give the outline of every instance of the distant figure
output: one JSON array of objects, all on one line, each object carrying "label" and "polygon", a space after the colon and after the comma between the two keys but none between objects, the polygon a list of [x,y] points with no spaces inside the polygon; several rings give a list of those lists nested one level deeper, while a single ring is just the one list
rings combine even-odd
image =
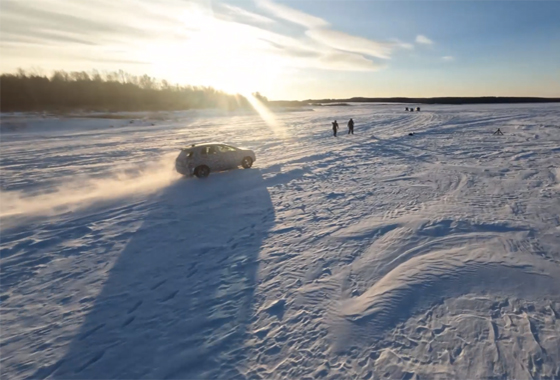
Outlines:
[{"label": "distant figure", "polygon": [[503,135],[503,133],[500,129],[499,127],[497,130],[497,131],[494,132],[493,135]]},{"label": "distant figure", "polygon": [[354,134],[354,122],[352,118],[351,118],[348,123],[348,134]]},{"label": "distant figure", "polygon": [[414,132],[412,132],[407,135],[411,136],[414,136]]},{"label": "distant figure", "polygon": [[409,111],[409,108],[407,107],[406,106],[405,111]]},{"label": "distant figure", "polygon": [[418,107],[416,108],[417,112],[420,112],[420,107]]},{"label": "distant figure", "polygon": [[414,112],[414,108],[412,106],[410,109],[410,112]]},{"label": "distant figure", "polygon": [[336,138],[337,134],[337,131],[339,127],[337,122],[336,119],[333,123],[332,121],[333,134]]}]

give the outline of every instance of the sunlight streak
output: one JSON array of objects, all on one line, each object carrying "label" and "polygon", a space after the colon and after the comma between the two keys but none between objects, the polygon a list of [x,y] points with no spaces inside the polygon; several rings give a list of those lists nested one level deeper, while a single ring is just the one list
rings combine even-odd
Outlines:
[{"label": "sunlight streak", "polygon": [[243,94],[247,99],[256,112],[259,114],[262,119],[266,124],[272,131],[276,137],[283,139],[287,139],[289,137],[286,130],[282,124],[277,120],[275,116],[264,103],[251,94]]}]

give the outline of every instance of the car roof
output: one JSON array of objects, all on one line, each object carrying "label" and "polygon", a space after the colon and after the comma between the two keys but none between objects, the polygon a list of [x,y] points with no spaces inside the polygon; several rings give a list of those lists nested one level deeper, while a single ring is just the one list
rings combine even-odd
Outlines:
[{"label": "car roof", "polygon": [[205,146],[220,145],[230,145],[228,144],[227,144],[219,142],[211,142],[207,143],[202,143],[196,144],[192,144],[187,148],[201,147]]},{"label": "car roof", "polygon": [[211,142],[207,143],[193,144],[189,146],[187,146],[183,149],[190,149],[198,147],[211,146],[218,145],[222,145],[233,146],[231,145],[226,143],[218,142]]},{"label": "car roof", "polygon": [[208,142],[210,143],[194,144],[196,146],[202,146],[219,145],[227,145],[227,144],[220,142]]}]

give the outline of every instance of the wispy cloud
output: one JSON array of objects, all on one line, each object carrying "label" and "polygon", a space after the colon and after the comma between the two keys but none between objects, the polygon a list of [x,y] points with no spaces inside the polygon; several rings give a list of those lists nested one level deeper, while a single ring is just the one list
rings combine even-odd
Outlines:
[{"label": "wispy cloud", "polygon": [[426,44],[430,45],[434,43],[432,40],[427,37],[423,35],[417,35],[416,40],[417,43],[422,44]]},{"label": "wispy cloud", "polygon": [[276,22],[269,18],[259,14],[247,11],[247,10],[234,6],[226,4],[220,4],[224,11],[225,12],[219,16],[223,16],[225,20],[234,21],[247,23],[266,24],[272,24]]},{"label": "wispy cloud", "polygon": [[[352,70],[353,66],[357,70],[376,70],[384,66],[366,57],[372,57],[384,59],[389,59],[394,49],[401,48],[410,49],[412,45],[399,42],[383,42],[352,35],[332,29],[330,23],[325,20],[268,0],[256,0],[257,5],[274,17],[305,27],[305,35],[311,39],[306,49],[323,52],[317,55],[322,67],[327,63],[332,63],[332,69]],[[300,58],[303,52],[301,48],[297,51]]]},{"label": "wispy cloud", "polygon": [[311,29],[306,31],[306,34],[314,40],[322,44],[339,50],[364,54],[370,56],[386,59],[390,58],[390,52],[398,45],[391,43],[383,43],[360,37],[354,36],[341,32],[324,28],[319,28],[317,29]]},{"label": "wispy cloud", "polygon": [[411,50],[414,49],[414,45],[411,43],[407,43],[401,42],[397,40],[396,40],[395,44],[399,47],[405,49]]},{"label": "wispy cloud", "polygon": [[268,11],[275,15],[277,17],[308,28],[326,27],[330,24],[323,19],[305,13],[283,5],[275,3],[269,0],[257,0],[256,3],[259,7]]},{"label": "wispy cloud", "polygon": [[359,54],[336,52],[332,52],[327,54],[321,55],[319,59],[321,68],[334,70],[361,71],[375,71],[386,67],[386,65],[375,62],[368,59]]},{"label": "wispy cloud", "polygon": [[455,58],[452,56],[444,56],[441,58],[445,61],[454,61]]},{"label": "wispy cloud", "polygon": [[3,55],[2,71],[39,64],[47,70],[58,69],[124,69],[134,74],[147,73],[177,82],[219,86],[224,83],[230,83],[230,89],[251,79],[256,83],[277,77],[280,72],[294,68],[312,68],[328,70],[361,71],[374,71],[386,67],[385,63],[397,49],[409,49],[413,46],[396,40],[378,41],[338,31],[326,20],[269,0],[256,0],[256,8],[243,8],[229,4],[199,0],[91,0],[87,2],[69,2],[65,0],[3,0],[0,18],[1,41],[0,52],[11,52]]},{"label": "wispy cloud", "polygon": [[[162,20],[172,28],[170,21],[175,21],[175,27],[180,21],[169,17],[163,20],[159,17],[150,16],[151,10],[139,6],[134,12],[130,11],[131,4],[126,0],[119,1],[120,6],[113,3],[112,5],[103,0],[93,0],[90,7],[85,7],[81,4],[57,0],[28,0],[24,3],[11,0],[5,0],[2,4],[0,28],[2,35],[7,34],[26,36],[31,39],[35,38],[37,43],[43,43],[48,40],[55,42],[68,42],[72,39],[75,43],[93,44],[98,45],[119,39],[148,38],[153,35],[154,30],[161,31]],[[123,21],[122,16],[126,14],[128,18]]]}]

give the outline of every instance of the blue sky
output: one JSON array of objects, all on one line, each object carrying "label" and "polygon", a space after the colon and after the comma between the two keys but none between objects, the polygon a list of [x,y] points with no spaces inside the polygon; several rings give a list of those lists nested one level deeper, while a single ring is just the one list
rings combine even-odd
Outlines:
[{"label": "blue sky", "polygon": [[560,96],[560,1],[283,1],[260,0],[228,1],[190,0],[95,0],[70,2],[66,0],[3,0],[0,16],[0,48],[2,72],[13,72],[18,68],[42,70],[46,74],[56,69],[75,70],[122,70],[139,75],[144,73],[176,83],[213,86],[233,93],[259,91],[271,99],[339,98],[355,96],[383,97],[388,96],[430,97],[435,96]]}]

